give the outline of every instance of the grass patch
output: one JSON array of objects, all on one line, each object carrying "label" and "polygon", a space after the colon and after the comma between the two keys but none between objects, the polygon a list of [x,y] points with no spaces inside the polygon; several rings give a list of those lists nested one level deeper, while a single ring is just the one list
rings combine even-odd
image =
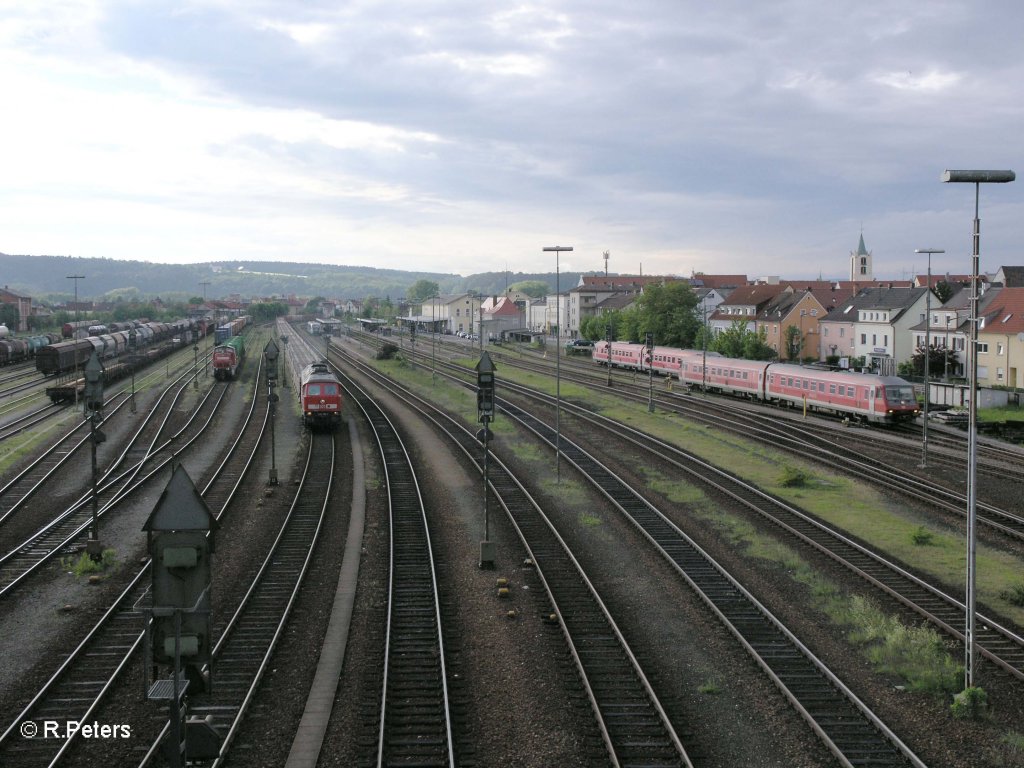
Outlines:
[{"label": "grass patch", "polygon": [[825,614],[834,625],[844,628],[849,641],[858,648],[878,672],[896,677],[905,682],[909,690],[951,693],[961,684],[962,666],[951,656],[942,636],[928,626],[907,626],[896,617],[884,613],[870,601],[860,596],[847,594],[835,584],[810,567],[798,553],[786,544],[773,537],[760,534],[746,521],[711,510],[697,508],[694,513],[708,520],[725,535],[726,539],[749,556],[770,562],[786,572],[792,580],[808,590],[814,607]]},{"label": "grass patch", "polygon": [[1012,605],[1020,607],[1024,607],[1024,583],[1018,582],[1000,592],[1000,597],[1004,600]]},{"label": "grass patch", "polygon": [[1002,736],[1000,741],[1010,747],[1013,752],[1024,754],[1024,734],[1016,731],[1010,731]]},{"label": "grass patch", "polygon": [[584,513],[579,516],[580,523],[585,526],[592,527],[600,526],[603,521],[598,517],[588,513]]},{"label": "grass patch", "polygon": [[721,688],[716,680],[707,680],[698,687],[698,692],[709,695],[715,695],[721,692]]},{"label": "grass patch", "polygon": [[100,561],[96,562],[84,551],[77,557],[61,558],[61,564],[66,570],[74,574],[76,578],[104,572],[117,564],[115,549],[108,548],[103,550]]},{"label": "grass patch", "polygon": [[978,414],[978,420],[984,422],[1024,421],[1024,408],[1016,406],[1005,406],[998,408],[989,408],[979,409]]}]

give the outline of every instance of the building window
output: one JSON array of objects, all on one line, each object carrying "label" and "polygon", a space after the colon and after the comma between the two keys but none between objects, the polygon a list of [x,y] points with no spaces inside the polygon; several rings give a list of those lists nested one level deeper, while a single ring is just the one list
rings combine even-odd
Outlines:
[{"label": "building window", "polygon": [[862,345],[866,344],[866,334],[862,333],[860,342]]},{"label": "building window", "polygon": [[1004,369],[1002,368],[997,367],[996,372],[996,379],[1001,382],[1004,378]]},{"label": "building window", "polygon": [[977,342],[977,350],[979,354],[988,353],[988,342]]},{"label": "building window", "polygon": [[998,342],[1000,343],[997,343],[997,350],[996,355],[1000,356],[1004,355],[1004,346],[1002,342]]},{"label": "building window", "polygon": [[839,337],[844,339],[845,335],[845,328],[841,327],[840,326],[839,333]]}]

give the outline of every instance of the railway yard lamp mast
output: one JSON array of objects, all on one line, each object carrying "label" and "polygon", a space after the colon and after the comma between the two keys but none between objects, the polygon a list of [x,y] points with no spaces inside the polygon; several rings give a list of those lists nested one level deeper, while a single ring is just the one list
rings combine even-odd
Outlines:
[{"label": "railway yard lamp mast", "polygon": [[560,356],[560,341],[562,326],[562,320],[560,310],[560,281],[559,262],[560,252],[573,252],[573,246],[551,246],[541,249],[545,252],[555,252],[556,256],[556,384],[556,482],[560,482]]},{"label": "railway yard lamp mast", "polygon": [[967,495],[967,544],[965,666],[965,688],[975,687],[975,680],[976,558],[976,482],[977,460],[977,365],[980,283],[979,273],[980,241],[979,196],[981,183],[1007,183],[1015,180],[1015,173],[1010,170],[945,170],[941,181],[948,183],[973,183],[975,187],[975,206],[974,211],[969,333],[970,338],[968,458]]},{"label": "railway yard lamp mast", "polygon": [[652,332],[645,332],[645,348],[643,353],[646,364],[648,368],[649,380],[649,394],[648,409],[649,413],[654,413],[653,390],[653,349],[654,345]]},{"label": "railway yard lamp mast", "polygon": [[[78,281],[86,278],[82,275],[68,275],[65,279],[70,279],[74,281],[75,322],[74,331],[71,336],[72,339],[77,339],[79,330],[78,325],[80,320],[77,285],[78,287]],[[75,378],[78,379],[78,353],[75,351]],[[77,387],[75,387],[75,404],[77,407]]]},{"label": "railway yard lamp mast", "polygon": [[605,329],[605,346],[607,358],[607,386],[612,387],[612,364],[611,357],[612,335],[612,324],[606,324]]},{"label": "railway yard lamp mast", "polygon": [[925,353],[924,362],[924,394],[923,427],[922,458],[920,468],[927,467],[930,388],[930,357],[931,337],[930,333],[931,319],[931,304],[930,300],[932,292],[931,265],[931,258],[932,254],[946,253],[943,249],[916,249],[914,253],[924,253],[928,255],[927,270],[926,318]]},{"label": "railway yard lamp mast", "polygon": [[269,477],[269,484],[273,486],[278,484],[276,465],[275,417],[277,396],[274,390],[277,379],[277,361],[280,350],[272,338],[263,349],[267,365],[267,371],[268,399],[270,414],[271,438],[271,456],[272,462]]},{"label": "railway yard lamp mast", "polygon": [[133,326],[128,333],[128,341],[131,352],[130,357],[131,389],[130,412],[134,414],[137,410],[135,394],[135,370],[137,363],[137,332]]},{"label": "railway yard lamp mast", "polygon": [[103,380],[104,367],[94,349],[85,368],[85,380],[84,399],[86,415],[90,423],[91,461],[91,482],[92,522],[87,543],[87,554],[93,561],[98,562],[102,559],[102,545],[99,537],[97,447],[106,440],[104,433],[97,428],[102,421],[102,411],[104,403]]}]

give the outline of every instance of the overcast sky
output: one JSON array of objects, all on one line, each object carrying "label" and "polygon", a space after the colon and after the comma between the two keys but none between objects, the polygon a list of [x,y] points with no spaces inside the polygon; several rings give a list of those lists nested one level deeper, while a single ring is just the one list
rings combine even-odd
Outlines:
[{"label": "overcast sky", "polygon": [[[607,250],[611,272],[688,275],[694,272],[845,278],[862,230],[880,278],[903,278],[926,269],[915,248],[945,248],[933,261],[933,272],[969,273],[974,185],[940,183],[943,169],[985,168],[1023,171],[1024,5],[1014,0],[704,0],[565,0],[560,2],[268,0],[0,0],[0,252],[188,262],[233,259],[286,260],[468,274],[483,271],[554,271],[555,259],[543,246],[574,246],[559,258],[562,271],[602,270]],[[1024,176],[1014,184],[981,187],[981,271],[1021,263]]]}]

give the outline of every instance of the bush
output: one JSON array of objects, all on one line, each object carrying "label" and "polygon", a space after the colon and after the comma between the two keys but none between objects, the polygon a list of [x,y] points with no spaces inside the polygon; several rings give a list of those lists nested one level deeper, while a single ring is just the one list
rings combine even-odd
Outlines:
[{"label": "bush", "polygon": [[960,719],[969,719],[976,720],[981,718],[987,711],[988,704],[987,695],[981,687],[969,687],[955,695],[951,709],[953,716]]},{"label": "bush", "polygon": [[784,466],[779,482],[782,487],[803,487],[807,485],[809,480],[809,475],[801,469],[790,466]]},{"label": "bush", "polygon": [[930,546],[933,542],[933,534],[922,526],[919,526],[911,535],[912,542],[916,545],[921,546]]},{"label": "bush", "polygon": [[376,359],[383,360],[387,360],[394,359],[399,350],[398,346],[392,343],[384,343],[376,356]]}]

